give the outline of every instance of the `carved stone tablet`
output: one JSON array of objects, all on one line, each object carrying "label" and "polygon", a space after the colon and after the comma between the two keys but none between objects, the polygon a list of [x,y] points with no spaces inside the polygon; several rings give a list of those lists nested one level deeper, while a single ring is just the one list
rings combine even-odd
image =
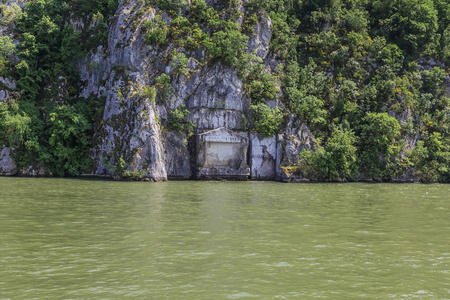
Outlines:
[{"label": "carved stone tablet", "polygon": [[250,170],[247,161],[247,153],[249,142],[248,136],[223,128],[213,130],[197,135],[197,178],[210,179],[219,179],[223,178],[234,179],[247,179],[250,174]]}]

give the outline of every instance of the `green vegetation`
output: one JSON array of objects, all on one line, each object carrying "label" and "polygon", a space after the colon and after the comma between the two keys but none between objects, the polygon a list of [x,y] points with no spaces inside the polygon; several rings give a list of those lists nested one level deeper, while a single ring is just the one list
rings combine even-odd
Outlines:
[{"label": "green vegetation", "polygon": [[168,24],[161,17],[157,17],[153,20],[145,21],[144,28],[147,32],[145,35],[145,39],[148,44],[161,46],[165,44],[167,40],[168,30]]},{"label": "green vegetation", "polygon": [[408,155],[416,169],[415,176],[422,182],[450,181],[450,147],[449,143],[445,141],[440,133],[434,132],[433,134],[424,136],[422,141],[419,141],[418,145],[413,150],[408,153]]},{"label": "green vegetation", "polygon": [[164,101],[168,100],[171,95],[172,92],[171,87],[171,77],[163,73],[164,74],[162,74],[156,78],[156,82],[155,86],[160,99]]},{"label": "green vegetation", "polygon": [[194,126],[195,126],[193,122],[188,122],[187,119],[190,113],[188,109],[186,107],[184,103],[182,105],[168,112],[168,122],[167,127],[171,130],[178,132],[185,132],[189,138],[193,133]]},{"label": "green vegetation", "polygon": [[[61,176],[70,175],[78,175],[88,170],[92,163],[89,157],[95,125],[100,119],[104,104],[103,99],[89,98],[78,98],[79,78],[78,71],[73,64],[74,60],[84,55],[85,51],[106,41],[106,24],[103,16],[114,11],[117,5],[116,1],[78,1],[73,8],[65,2],[46,0],[27,1],[25,14],[16,6],[6,9],[2,6],[2,23],[15,22],[20,43],[17,48],[8,37],[0,37],[0,74],[17,78],[18,99],[0,105],[0,142],[16,148],[16,159],[19,169],[24,169],[30,166],[45,167],[46,172]],[[96,25],[88,29],[81,35],[65,21],[75,11],[78,15],[86,15],[86,21],[92,20]],[[20,61],[14,66],[9,60],[14,51]]]},{"label": "green vegetation", "polygon": [[[270,47],[271,55],[284,60],[283,69],[280,75],[284,113],[293,114],[306,123],[320,142],[313,151],[304,152],[296,169],[306,177],[321,180],[352,179],[361,174],[365,179],[390,180],[412,170],[415,176],[424,182],[448,181],[449,131],[449,99],[448,92],[450,25],[449,17],[450,1],[446,0],[379,0],[375,1],[353,0],[348,1],[330,0],[317,1],[267,0],[253,0],[245,4],[249,14],[270,15],[274,29]],[[336,136],[340,136],[343,148],[353,155],[338,155]],[[418,137],[422,140],[414,150],[408,150],[409,141]],[[265,90],[259,85],[258,91]]]},{"label": "green vegetation", "polygon": [[250,105],[250,110],[254,124],[253,124],[256,131],[260,133],[265,137],[271,136],[275,134],[280,130],[283,117],[282,111],[279,107],[272,109],[263,103],[259,103],[255,105]]},{"label": "green vegetation", "polygon": [[247,46],[248,37],[240,32],[238,26],[230,21],[222,25],[226,28],[221,30],[214,33],[211,38],[211,43],[208,44],[208,52],[211,56],[211,57],[219,60],[226,64],[230,65],[234,65],[237,61],[239,57],[243,54]]},{"label": "green vegetation", "polygon": [[345,180],[355,180],[358,169],[356,164],[357,158],[356,138],[352,131],[337,129],[333,131],[331,136],[324,147],[319,145],[315,151],[307,150],[303,151],[300,155],[299,170],[304,177],[319,180],[336,180],[340,179]]},{"label": "green vegetation", "polygon": [[29,125],[31,121],[29,117],[25,113],[20,111],[18,105],[15,100],[12,100],[8,102],[0,102],[0,128],[2,128],[0,135],[0,140],[7,138],[7,143],[13,147],[18,145],[23,142],[27,133],[29,129]]},{"label": "green vegetation", "polygon": [[171,65],[173,68],[173,73],[176,75],[182,74],[185,75],[188,73],[188,69],[186,67],[188,60],[184,53],[174,50],[172,54],[172,58]]},{"label": "green vegetation", "polygon": [[141,170],[131,171],[127,170],[127,164],[125,160],[122,156],[118,158],[118,161],[113,164],[108,158],[110,156],[106,155],[101,157],[102,163],[107,167],[111,174],[115,179],[120,180],[125,180],[123,179],[129,180],[142,181],[145,177],[149,170],[139,169]]},{"label": "green vegetation", "polygon": [[359,160],[360,170],[370,179],[378,179],[389,180],[399,174],[397,173],[400,159],[400,146],[398,141],[400,136],[400,131],[401,127],[399,123],[395,118],[391,117],[386,113],[368,113],[362,120],[359,148],[360,153]]},{"label": "green vegetation", "polygon": [[[137,95],[142,99],[147,99],[151,102],[154,102],[156,97],[156,91],[154,87],[148,85],[144,85],[144,86],[134,88],[137,90],[131,95],[135,96]],[[119,86],[117,88],[117,93],[119,100],[123,100],[123,95],[121,90]]]},{"label": "green vegetation", "polygon": [[6,36],[0,36],[0,75],[2,75],[6,76],[7,74],[7,65],[10,61],[10,57],[13,53],[16,47],[10,38]]},{"label": "green vegetation", "polygon": [[163,73],[164,74],[162,74],[156,78],[156,84],[158,88],[166,88],[170,86],[171,80],[170,76],[167,75]]}]

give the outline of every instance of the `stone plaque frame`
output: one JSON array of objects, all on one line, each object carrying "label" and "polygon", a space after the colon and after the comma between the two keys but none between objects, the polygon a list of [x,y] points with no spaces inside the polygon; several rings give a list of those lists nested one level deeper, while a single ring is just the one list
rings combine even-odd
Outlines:
[{"label": "stone plaque frame", "polygon": [[250,175],[250,169],[247,162],[247,155],[249,144],[249,138],[244,134],[234,132],[225,128],[220,128],[197,135],[196,139],[197,149],[197,171],[196,177],[199,179],[221,179],[246,180]]}]

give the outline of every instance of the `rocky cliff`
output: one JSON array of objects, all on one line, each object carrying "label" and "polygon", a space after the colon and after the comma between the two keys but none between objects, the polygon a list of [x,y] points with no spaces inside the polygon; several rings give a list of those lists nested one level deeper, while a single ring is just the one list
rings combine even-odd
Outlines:
[{"label": "rocky cliff", "polygon": [[319,6],[316,1],[204,0],[87,0],[65,1],[43,0],[30,1],[10,0],[0,5],[0,174],[72,176],[99,176],[160,181],[170,179],[237,179],[300,181],[306,179],[322,181],[371,180],[377,181],[416,180],[427,182],[448,182],[450,178],[450,107],[450,31],[449,6],[443,2],[429,1],[425,4],[401,0],[395,2],[325,1]]},{"label": "rocky cliff", "polygon": [[[99,46],[82,59],[74,62],[79,70],[82,89],[79,96],[86,98],[92,96],[106,98],[102,126],[94,138],[97,142],[92,152],[92,158],[95,162],[94,175],[117,176],[119,171],[142,176],[158,181],[170,178],[196,178],[198,147],[195,143],[195,136],[219,128],[227,129],[247,137],[249,144],[244,163],[251,170],[247,177],[254,179],[282,179],[283,167],[295,163],[301,150],[311,148],[315,141],[306,125],[292,118],[281,132],[268,138],[248,130],[249,108],[250,101],[244,87],[244,83],[237,70],[218,61],[208,60],[205,49],[199,48],[194,51],[187,51],[183,48],[176,49],[188,58],[186,74],[175,73],[173,60],[168,59],[176,46],[170,43],[164,47],[152,46],[145,42],[145,23],[160,16],[170,26],[173,17],[155,7],[145,7],[141,0],[120,1],[117,12],[107,23],[107,46]],[[265,72],[273,73],[282,62],[269,55],[269,46],[272,35],[272,24],[269,16],[259,18],[254,27],[254,32],[247,42],[247,53],[253,53],[265,63]],[[192,133],[171,129],[169,117],[170,112],[185,107],[189,113],[186,122],[193,125]],[[162,74],[170,75],[170,85],[158,90],[154,99],[143,91],[157,84],[156,79]],[[9,148],[2,150],[0,171],[9,174],[17,171],[9,155]],[[74,19],[70,23],[81,33],[86,26],[95,26],[95,24],[84,24],[82,20]],[[0,92],[3,102],[9,91],[3,88]],[[276,99],[271,101],[273,108],[280,102]],[[238,4],[237,10],[243,10],[242,2]],[[209,1],[209,5],[214,5],[215,1]],[[10,83],[8,87],[13,88],[14,83]],[[2,77],[2,82],[9,80]],[[59,88],[65,88],[62,83]]]},{"label": "rocky cliff", "polygon": [[[146,20],[152,20],[159,13],[170,25],[171,19],[165,12],[147,8],[146,13],[138,18],[136,14],[142,7],[142,1],[121,2],[115,17],[108,26],[108,49],[98,48],[87,57],[78,63],[82,78],[87,84],[81,95],[106,95],[107,99],[103,118],[104,124],[99,137],[99,144],[94,156],[97,163],[96,175],[111,174],[111,170],[105,164],[103,158],[107,157],[112,165],[116,164],[118,158],[123,157],[126,162],[126,168],[133,173],[143,169],[147,172],[146,176],[155,180],[165,180],[169,178],[190,178],[195,177],[196,151],[188,134],[167,129],[169,111],[184,105],[189,112],[187,122],[193,122],[195,135],[219,128],[224,128],[249,136],[250,144],[247,163],[251,170],[251,179],[274,179],[281,176],[281,167],[288,165],[296,160],[296,155],[301,149],[310,147],[315,141],[304,124],[291,122],[282,134],[266,138],[258,134],[249,133],[244,122],[248,113],[249,100],[236,70],[219,62],[208,62],[205,51],[201,50],[194,52],[187,63],[188,75],[178,75],[173,73],[173,65],[164,59],[173,49],[172,44],[163,49],[145,44],[142,27]],[[268,57],[268,52],[272,31],[270,18],[261,19],[255,27],[255,34],[248,42],[248,51],[253,51],[267,62],[267,72],[273,71],[279,63]],[[172,77],[168,96],[157,92],[155,101],[140,96],[138,90],[155,84],[156,77],[162,74],[167,74]],[[97,70],[91,70],[87,67],[94,62],[100,66]]]}]

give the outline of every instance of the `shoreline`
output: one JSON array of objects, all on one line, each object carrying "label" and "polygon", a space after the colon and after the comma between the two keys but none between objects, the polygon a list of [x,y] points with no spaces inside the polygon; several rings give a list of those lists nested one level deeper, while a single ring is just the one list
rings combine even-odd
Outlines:
[{"label": "shoreline", "polygon": [[66,177],[59,177],[51,175],[20,175],[8,173],[0,173],[0,177],[35,178],[49,178],[72,179],[97,180],[132,182],[157,182],[180,181],[218,182],[274,182],[296,184],[312,184],[331,183],[335,184],[358,183],[380,184],[384,183],[393,184],[449,184],[449,182],[421,182],[415,179],[394,179],[389,181],[369,180],[345,181],[347,180],[323,181],[318,181],[301,178],[279,179],[259,179],[225,178],[197,179],[177,177],[170,177],[165,180],[157,180],[150,178],[137,179],[127,178],[115,178],[110,175],[81,174],[80,176]]}]

